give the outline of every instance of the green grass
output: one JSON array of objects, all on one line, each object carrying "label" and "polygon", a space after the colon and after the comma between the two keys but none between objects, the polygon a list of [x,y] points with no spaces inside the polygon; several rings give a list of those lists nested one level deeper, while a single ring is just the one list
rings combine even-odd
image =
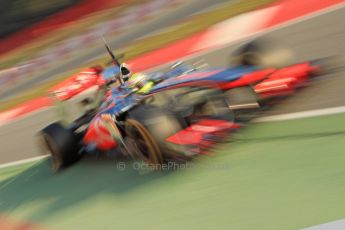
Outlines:
[{"label": "green grass", "polygon": [[[125,53],[125,60],[133,58],[156,49],[205,29],[210,26],[226,19],[257,8],[276,1],[274,0],[241,0],[221,8],[194,16],[178,26],[174,26],[174,29],[140,40],[134,42],[118,52]],[[16,106],[21,103],[28,101],[36,97],[45,95],[47,91],[51,86],[77,72],[81,69],[79,68],[65,73],[61,73],[61,77],[45,84],[29,90],[28,92],[24,92],[20,95],[5,102],[0,105],[0,111],[2,111]],[[107,62],[109,58],[105,57],[89,63],[85,63],[85,67],[90,66],[94,64]]]},{"label": "green grass", "polygon": [[345,123],[345,114],[331,116],[251,125],[238,133],[232,138],[232,142],[218,147],[217,153],[212,157],[203,157],[191,163],[191,168],[172,171],[153,172],[133,169],[133,162],[127,162],[125,170],[120,170],[116,167],[121,160],[93,158],[86,159],[64,172],[54,175],[49,170],[45,162],[33,166],[12,177],[0,182],[0,213],[10,214],[13,219],[33,221],[57,229],[136,229],[140,228],[161,229],[278,229],[298,229],[344,218],[345,169],[342,164],[345,160],[344,147],[345,128],[339,124]]}]

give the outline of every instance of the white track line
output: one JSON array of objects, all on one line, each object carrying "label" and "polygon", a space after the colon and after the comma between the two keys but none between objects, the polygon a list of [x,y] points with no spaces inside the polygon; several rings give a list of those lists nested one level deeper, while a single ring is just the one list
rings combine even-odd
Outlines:
[{"label": "white track line", "polygon": [[26,159],[12,162],[8,163],[0,164],[0,169],[3,169],[8,167],[20,165],[24,164],[38,161],[44,159],[48,157],[48,155],[43,155],[45,156],[39,156]]},{"label": "white track line", "polygon": [[299,112],[285,114],[269,116],[254,119],[252,122],[256,123],[261,122],[280,121],[297,119],[313,117],[320,116],[330,115],[342,113],[345,113],[345,106],[341,106],[339,107],[328,108],[322,109],[314,110]]},{"label": "white track line", "polygon": [[345,228],[345,219],[340,219],[342,220],[339,220],[322,224],[320,225],[313,226],[311,227],[301,229],[303,230],[344,230]]}]

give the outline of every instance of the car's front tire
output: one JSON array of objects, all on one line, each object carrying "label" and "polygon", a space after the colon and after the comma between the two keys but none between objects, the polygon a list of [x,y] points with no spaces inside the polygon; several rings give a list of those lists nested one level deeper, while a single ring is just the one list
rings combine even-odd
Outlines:
[{"label": "car's front tire", "polygon": [[76,136],[72,131],[65,128],[59,123],[52,123],[43,129],[39,134],[42,140],[42,144],[44,149],[51,155],[52,167],[53,171],[59,171],[71,165],[80,159],[81,155],[79,154],[79,150]]},{"label": "car's front tire", "polygon": [[149,164],[154,165],[158,165],[164,163],[163,155],[156,141],[144,125],[140,121],[133,119],[127,119],[125,127],[126,135],[126,139],[128,138],[133,141],[126,143],[130,143],[132,145],[127,147],[128,151],[134,151],[129,153],[131,156],[138,157]]},{"label": "car's front tire", "polygon": [[[129,117],[127,118],[127,124],[129,120],[132,124],[134,120],[139,126],[140,123],[140,129],[145,130],[143,133],[146,133],[150,140],[148,144],[155,147],[153,148],[150,147],[152,156],[147,159],[147,162],[151,162],[151,157],[159,160],[152,163],[156,163],[160,164],[166,162],[167,158],[171,157],[172,150],[168,147],[166,139],[171,136],[175,134],[184,128],[182,122],[183,118],[179,118],[178,115],[154,106],[144,106],[142,107],[138,107],[129,113]],[[153,154],[157,154],[157,156],[153,156]]]}]

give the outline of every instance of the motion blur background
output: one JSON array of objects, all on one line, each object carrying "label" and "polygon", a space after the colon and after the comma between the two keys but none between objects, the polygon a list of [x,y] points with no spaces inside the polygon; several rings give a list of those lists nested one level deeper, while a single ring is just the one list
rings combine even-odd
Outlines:
[{"label": "motion blur background", "polygon": [[47,2],[45,1],[26,1],[20,0],[10,1],[6,1],[2,0],[1,3],[1,17],[2,25],[0,33],[0,37],[3,38],[23,28],[45,19],[45,18],[66,8],[70,6],[80,2],[79,0],[55,0]]},{"label": "motion blur background", "polygon": [[[151,228],[156,229],[213,229],[293,229],[302,228],[344,218],[344,149],[344,77],[344,51],[345,27],[339,23],[345,20],[344,0],[336,0],[105,0],[0,0],[0,217],[0,229],[37,224],[48,229],[112,229],[116,226],[127,229]],[[220,146],[215,157],[203,159],[192,167],[174,172],[145,172],[134,170],[131,163],[126,163],[125,169],[119,169],[115,159],[89,159],[59,175],[54,175],[49,171],[46,161],[42,161],[35,142],[35,135],[40,129],[58,118],[47,96],[50,89],[85,68],[97,64],[106,66],[109,61],[102,40],[103,35],[116,54],[125,54],[123,60],[131,64],[135,71],[155,71],[179,59],[187,59],[191,62],[201,59],[211,66],[227,66],[229,54],[243,42],[259,37],[274,40],[293,51],[295,62],[306,60],[335,56],[341,64],[337,71],[320,78],[305,89],[261,115],[270,122],[248,124],[248,128],[234,136],[231,142]],[[326,116],[288,120],[270,121],[271,116],[321,110],[334,109]],[[24,159],[24,164],[16,164]]]}]

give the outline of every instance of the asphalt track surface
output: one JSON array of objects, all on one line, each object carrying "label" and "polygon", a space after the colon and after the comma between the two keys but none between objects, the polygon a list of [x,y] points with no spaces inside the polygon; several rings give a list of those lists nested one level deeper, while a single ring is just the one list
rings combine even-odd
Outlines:
[{"label": "asphalt track surface", "polygon": [[[264,35],[266,37],[279,41],[292,49],[296,55],[296,61],[319,58],[327,56],[337,55],[342,60],[344,60],[345,47],[342,44],[345,39],[345,28],[338,23],[345,20],[345,7],[335,11],[312,18],[290,26],[275,30]],[[51,108],[43,111],[38,112],[18,121],[0,127],[0,138],[1,142],[0,163],[5,163],[20,160],[39,155],[34,139],[35,133],[49,123],[57,119],[55,113]],[[344,69],[337,72],[324,76],[312,82],[310,86],[302,90],[292,97],[285,100],[281,103],[270,110],[266,111],[264,115],[270,115],[287,113],[345,105],[344,94]],[[229,54],[236,46],[233,45],[222,49],[205,54],[201,57],[213,66],[221,66],[227,64],[227,59]],[[200,57],[195,58],[200,60]]]},{"label": "asphalt track surface", "polygon": [[[107,40],[111,48],[115,50],[122,47],[130,41],[134,41],[134,40],[147,35],[151,33],[168,27],[175,24],[190,15],[209,9],[222,3],[228,2],[228,0],[198,0],[196,1],[192,1],[184,6],[168,12],[164,15],[159,17],[159,20],[154,20],[134,28],[130,31],[111,40]],[[86,53],[87,54],[77,56],[69,62],[61,64],[57,64],[30,80],[11,89],[0,94],[0,101],[7,99],[41,82],[52,79],[63,72],[79,67],[82,64],[94,59],[94,58],[105,54],[105,50],[100,39],[100,45]]]}]

